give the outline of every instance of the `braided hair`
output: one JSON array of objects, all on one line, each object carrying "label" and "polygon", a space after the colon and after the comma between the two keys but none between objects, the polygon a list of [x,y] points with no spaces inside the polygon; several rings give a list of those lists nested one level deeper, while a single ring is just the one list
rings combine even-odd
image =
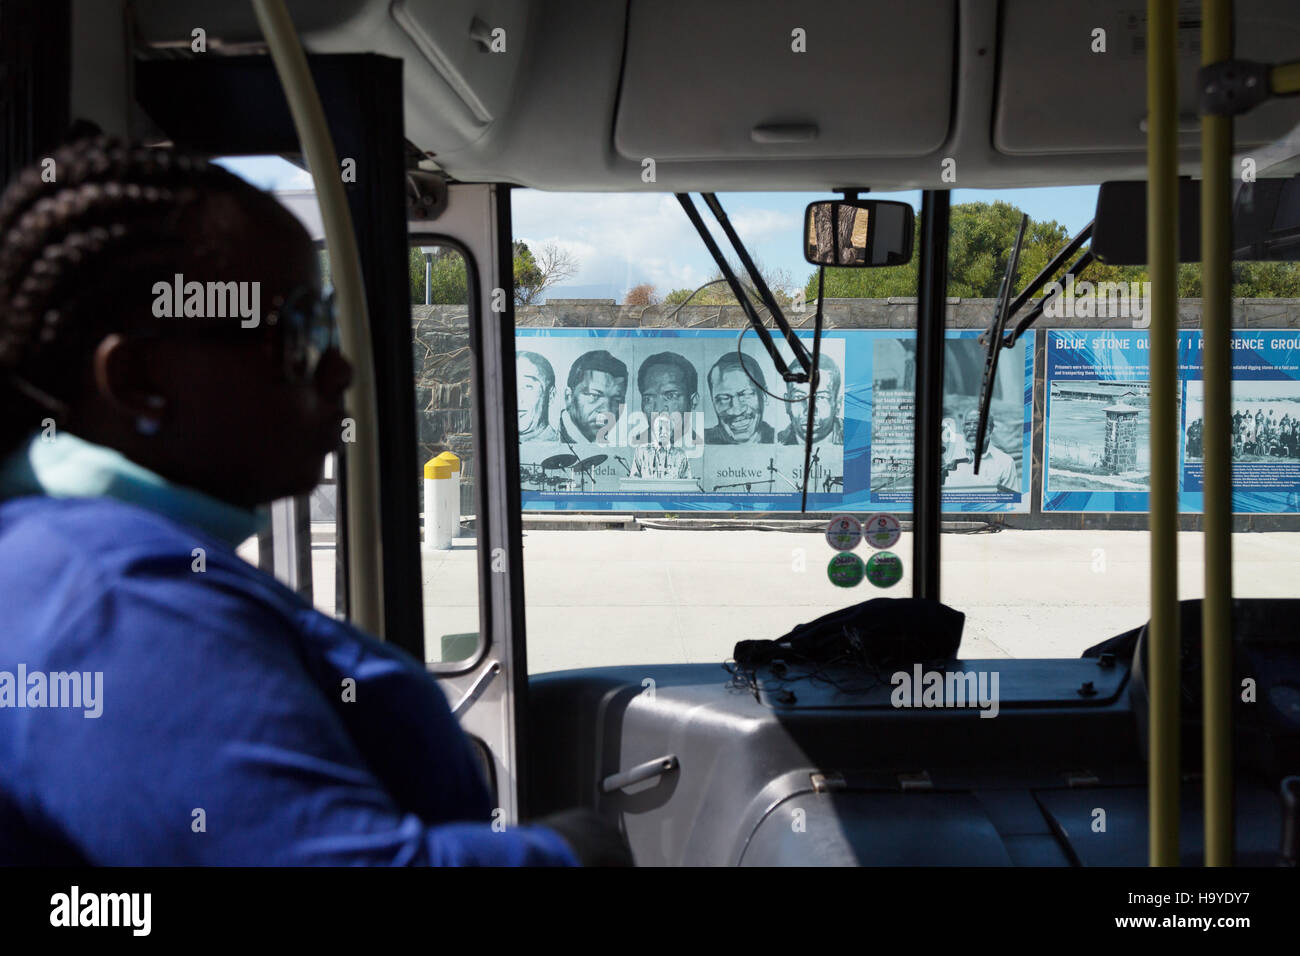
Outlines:
[{"label": "braided hair", "polygon": [[149,323],[152,282],[182,269],[181,264],[220,259],[220,240],[195,228],[203,204],[225,196],[261,217],[293,217],[269,195],[206,160],[169,150],[145,147],[101,135],[62,146],[51,155],[54,182],[46,181],[49,162],[25,169],[0,196],[0,459],[10,453],[49,416],[61,423],[69,406],[79,398],[86,360],[104,335]]}]

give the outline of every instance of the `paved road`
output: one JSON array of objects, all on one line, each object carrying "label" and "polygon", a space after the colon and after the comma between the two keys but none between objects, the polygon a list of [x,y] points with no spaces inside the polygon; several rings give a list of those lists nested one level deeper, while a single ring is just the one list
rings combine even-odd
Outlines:
[{"label": "paved road", "polygon": [[[824,571],[832,551],[816,534],[754,531],[636,531],[528,531],[524,543],[530,672],[614,664],[722,661],[740,639],[777,637],[795,625],[848,603],[882,595],[910,595],[910,574],[888,592],[864,584],[850,591],[832,586]],[[1006,530],[996,533],[944,535],[943,600],[967,614],[961,653],[968,658],[1073,657],[1090,645],[1142,623],[1148,615],[1148,549],[1146,532]],[[451,551],[424,554],[425,639],[432,659],[440,659],[441,636],[478,629],[475,540],[460,537]],[[1236,594],[1255,597],[1297,596],[1300,565],[1300,533],[1279,532],[1234,535]],[[1179,593],[1184,598],[1201,597],[1203,568],[1199,533],[1180,533]],[[334,575],[332,546],[312,549],[319,606],[331,613]],[[910,564],[911,536],[905,534],[895,550]]]}]

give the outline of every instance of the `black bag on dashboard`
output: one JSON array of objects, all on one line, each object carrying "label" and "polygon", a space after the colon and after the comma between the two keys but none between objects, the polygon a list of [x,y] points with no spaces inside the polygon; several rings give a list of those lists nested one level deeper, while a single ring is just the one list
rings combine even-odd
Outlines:
[{"label": "black bag on dashboard", "polygon": [[736,664],[748,671],[780,659],[788,665],[860,664],[871,667],[891,667],[952,659],[959,648],[965,614],[939,602],[926,599],[880,597],[832,612],[810,622],[796,626],[791,632],[775,640],[749,640],[737,642],[733,652]]}]

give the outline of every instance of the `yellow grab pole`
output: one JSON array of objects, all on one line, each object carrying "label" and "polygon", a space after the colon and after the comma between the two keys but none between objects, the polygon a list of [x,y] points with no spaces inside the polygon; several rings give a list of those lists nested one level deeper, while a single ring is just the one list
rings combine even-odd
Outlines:
[{"label": "yellow grab pole", "polygon": [[1151,611],[1147,645],[1149,701],[1149,859],[1152,866],[1173,866],[1179,863],[1179,628],[1177,594],[1178,469],[1176,272],[1178,253],[1178,192],[1176,42],[1176,0],[1148,0],[1147,98],[1148,102],[1148,264],[1151,282],[1150,327],[1150,480],[1149,513]]},{"label": "yellow grab pole", "polygon": [[[1232,371],[1231,346],[1231,164],[1233,121],[1229,115],[1202,115],[1201,239],[1203,316],[1204,479],[1203,484],[1204,599],[1203,604],[1203,761],[1205,862],[1206,866],[1231,866],[1234,856],[1233,758],[1232,721],[1232,479],[1231,402]],[[1202,7],[1202,64],[1209,65],[1230,59],[1233,54],[1232,0],[1204,0]]]},{"label": "yellow grab pole", "polygon": [[1286,95],[1300,92],[1300,62],[1293,62],[1272,67],[1269,74],[1270,88],[1275,95]]}]

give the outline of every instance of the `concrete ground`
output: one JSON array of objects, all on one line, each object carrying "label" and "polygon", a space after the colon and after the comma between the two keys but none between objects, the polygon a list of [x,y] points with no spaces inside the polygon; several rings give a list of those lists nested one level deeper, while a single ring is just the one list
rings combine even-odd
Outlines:
[{"label": "concrete ground", "polygon": [[[633,663],[721,662],[739,640],[773,638],[828,611],[879,595],[909,596],[911,536],[905,534],[894,550],[904,559],[905,578],[890,590],[880,590],[865,582],[852,590],[833,587],[824,570],[833,553],[821,535],[797,532],[649,530],[528,530],[523,538],[530,672]],[[1141,531],[1005,530],[996,533],[944,534],[941,588],[944,601],[967,614],[961,654],[967,658],[1074,657],[1089,646],[1144,622],[1148,605],[1148,535]],[[478,630],[475,541],[461,536],[452,550],[422,555],[426,643],[431,661],[441,659],[441,636]],[[1252,597],[1291,597],[1300,593],[1300,532],[1234,534],[1235,594]],[[1201,535],[1188,532],[1179,535],[1179,594],[1186,599],[1203,595]],[[331,545],[312,548],[318,607],[333,612],[334,552]]]}]

